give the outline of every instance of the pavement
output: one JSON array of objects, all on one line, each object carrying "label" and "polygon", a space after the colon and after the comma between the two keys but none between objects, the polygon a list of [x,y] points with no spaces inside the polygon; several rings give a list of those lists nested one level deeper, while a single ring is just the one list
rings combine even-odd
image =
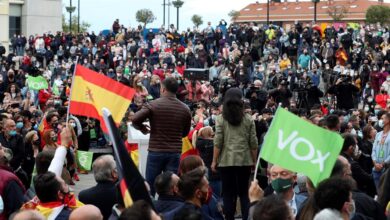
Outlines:
[{"label": "pavement", "polygon": [[71,185],[70,188],[72,189],[76,196],[78,196],[79,192],[83,190],[91,187],[96,185],[96,181],[95,180],[92,172],[87,173],[89,174],[78,174],[80,181],[74,181],[75,183],[75,185]]}]

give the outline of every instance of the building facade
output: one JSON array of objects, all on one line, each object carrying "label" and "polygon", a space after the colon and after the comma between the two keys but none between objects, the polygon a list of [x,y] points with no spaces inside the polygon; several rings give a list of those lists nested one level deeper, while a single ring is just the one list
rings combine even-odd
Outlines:
[{"label": "building facade", "polygon": [[[390,4],[379,0],[322,0],[317,3],[317,23],[321,23],[325,22],[329,23],[336,22],[352,22],[361,24],[365,22],[365,14],[368,8],[373,5],[383,5],[390,6]],[[283,0],[280,2],[276,2],[269,0],[269,21],[282,26],[288,26],[298,21],[302,23],[310,23],[314,21],[314,3],[311,1],[291,1]],[[240,15],[235,20],[236,23],[244,23],[253,22],[266,24],[267,20],[267,3],[262,3],[256,2],[249,5],[239,11]],[[341,14],[343,15],[338,19],[334,19]]]},{"label": "building facade", "polygon": [[0,43],[6,47],[8,53],[9,39],[15,34],[24,34],[27,38],[31,35],[40,34],[51,31],[54,32],[62,30],[62,0],[0,0]]}]

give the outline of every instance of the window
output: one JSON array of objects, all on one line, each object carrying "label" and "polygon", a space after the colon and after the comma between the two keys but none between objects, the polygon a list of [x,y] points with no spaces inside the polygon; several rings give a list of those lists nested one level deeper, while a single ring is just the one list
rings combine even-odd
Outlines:
[{"label": "window", "polygon": [[21,34],[21,17],[19,16],[10,16],[9,19],[9,37],[13,37],[14,34],[18,34],[17,35]]},{"label": "window", "polygon": [[257,8],[258,12],[259,11],[263,10],[263,8]]}]

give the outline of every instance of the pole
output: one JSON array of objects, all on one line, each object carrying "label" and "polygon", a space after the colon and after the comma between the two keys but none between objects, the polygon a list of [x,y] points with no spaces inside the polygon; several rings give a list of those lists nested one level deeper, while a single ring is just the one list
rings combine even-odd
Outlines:
[{"label": "pole", "polygon": [[78,0],[78,33],[80,33],[80,0]]},{"label": "pole", "polygon": [[166,0],[163,0],[163,25],[165,28],[165,20],[166,20],[165,16],[165,12]]},{"label": "pole", "polygon": [[69,25],[69,32],[72,32],[72,9],[71,11],[72,5],[72,0],[70,0],[70,9],[69,14],[70,12]]},{"label": "pole", "polygon": [[267,0],[267,25],[269,25],[269,6],[270,2],[269,1],[271,0]]},{"label": "pole", "polygon": [[177,7],[177,25],[176,29],[178,32],[179,28],[179,7]]},{"label": "pole", "polygon": [[317,0],[315,0],[314,3],[314,23],[316,23],[317,17]]},{"label": "pole", "polygon": [[72,89],[74,84],[74,80],[77,66],[79,58],[77,55],[76,59],[76,63],[74,69],[72,78],[72,82],[70,90],[69,99],[67,109],[66,120],[66,124],[68,124],[70,112],[71,99],[72,95]]},{"label": "pole", "polygon": [[171,3],[170,5],[170,0],[168,0],[168,6],[167,4],[168,8],[168,29],[169,31],[170,21],[170,7]]}]

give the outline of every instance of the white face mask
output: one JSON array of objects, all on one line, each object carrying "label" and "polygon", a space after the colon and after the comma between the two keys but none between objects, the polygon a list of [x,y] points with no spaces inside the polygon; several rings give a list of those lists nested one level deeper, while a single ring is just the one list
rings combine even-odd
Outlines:
[{"label": "white face mask", "polygon": [[384,123],[382,119],[381,118],[378,122],[378,126],[381,128],[385,127],[384,126]]},{"label": "white face mask", "polygon": [[0,212],[1,214],[4,210],[4,203],[2,198],[0,195]]},{"label": "white face mask", "polygon": [[356,208],[354,200],[353,199],[350,203],[350,206],[348,211],[349,213],[349,219],[352,219],[355,214],[356,210]]},{"label": "white face mask", "polygon": [[76,123],[72,122],[72,123],[69,124],[74,128],[76,127]]},{"label": "white face mask", "polygon": [[356,131],[353,127],[350,133],[353,135],[356,135],[357,132]]}]

